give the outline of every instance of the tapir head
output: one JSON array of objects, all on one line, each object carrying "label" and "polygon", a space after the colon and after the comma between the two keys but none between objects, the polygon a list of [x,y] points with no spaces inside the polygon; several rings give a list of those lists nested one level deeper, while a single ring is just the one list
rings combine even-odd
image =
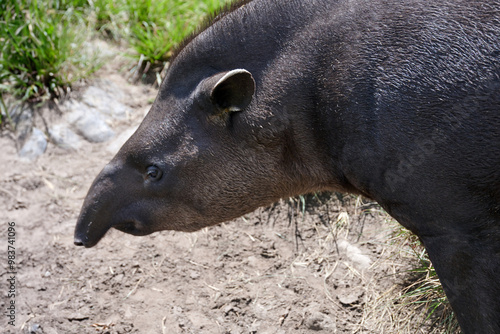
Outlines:
[{"label": "tapir head", "polygon": [[172,88],[165,81],[155,102],[140,127],[96,178],[91,186],[83,205],[75,230],[75,244],[93,247],[111,227],[135,235],[143,235],[162,230],[192,231],[235,218],[286,196],[309,190],[296,174],[293,139],[286,119],[265,107],[260,106],[255,96],[256,84],[251,73],[242,68],[209,74],[195,83],[178,84]]}]

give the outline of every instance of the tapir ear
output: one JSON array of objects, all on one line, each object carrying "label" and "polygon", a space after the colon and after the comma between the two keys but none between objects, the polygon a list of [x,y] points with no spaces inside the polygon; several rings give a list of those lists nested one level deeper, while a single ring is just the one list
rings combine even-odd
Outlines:
[{"label": "tapir ear", "polygon": [[236,69],[226,72],[220,73],[211,78],[212,87],[210,93],[210,99],[217,109],[222,112],[234,112],[244,110],[251,102],[255,89],[255,82],[250,72],[244,69]]}]

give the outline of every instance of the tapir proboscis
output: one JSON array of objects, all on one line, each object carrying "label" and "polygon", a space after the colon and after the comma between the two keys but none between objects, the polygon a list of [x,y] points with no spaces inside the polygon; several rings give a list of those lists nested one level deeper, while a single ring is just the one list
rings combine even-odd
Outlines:
[{"label": "tapir proboscis", "polygon": [[75,230],[75,244],[92,248],[111,227],[137,236],[163,230],[192,231],[232,219],[285,197],[317,191],[341,191],[361,194],[376,201],[400,223],[419,236],[428,252],[464,333],[500,333],[500,0],[255,0],[241,2],[222,12],[206,27],[187,40],[172,59],[155,101],[139,128],[95,179],[84,202]]}]

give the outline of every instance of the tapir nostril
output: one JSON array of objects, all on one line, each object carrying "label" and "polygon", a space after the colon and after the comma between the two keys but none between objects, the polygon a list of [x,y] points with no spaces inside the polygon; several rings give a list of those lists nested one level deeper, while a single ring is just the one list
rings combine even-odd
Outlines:
[{"label": "tapir nostril", "polygon": [[80,238],[76,237],[75,237],[74,241],[74,245],[79,246],[84,246],[84,244],[82,240]]}]

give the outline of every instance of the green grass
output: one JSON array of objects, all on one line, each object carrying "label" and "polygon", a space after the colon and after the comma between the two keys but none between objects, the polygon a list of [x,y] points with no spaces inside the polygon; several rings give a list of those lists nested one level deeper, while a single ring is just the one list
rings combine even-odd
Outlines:
[{"label": "green grass", "polygon": [[114,1],[106,0],[97,0],[92,3],[96,19],[96,28],[106,37],[116,40],[124,40],[131,48],[130,56],[134,59],[137,65],[136,71],[142,74],[151,69],[161,70],[171,56],[171,52],[179,43],[196,29],[208,13],[214,12],[225,4],[229,0],[200,0],[196,1],[164,0],[118,0]]},{"label": "green grass", "polygon": [[91,37],[90,31],[96,31],[104,37],[129,46],[129,53],[136,63],[137,71],[142,74],[149,69],[163,68],[175,47],[198,26],[204,17],[222,6],[228,0],[192,0],[186,1],[170,0],[7,0],[1,0],[0,5],[0,82],[0,127],[8,117],[8,105],[6,96],[15,97],[19,102],[39,103],[62,96],[76,80],[89,77],[101,65],[94,55],[83,52],[85,41]]},{"label": "green grass", "polygon": [[[0,12],[0,43],[0,95],[13,95],[22,102],[40,103],[49,99],[60,97],[71,85],[75,81],[81,78],[87,77],[99,67],[94,57],[82,52],[82,46],[86,38],[87,25],[84,19],[83,12],[86,1],[78,0],[54,1],[18,0],[4,0],[1,5]],[[2,113],[0,117],[0,122],[8,116],[7,108],[2,97]]]},{"label": "green grass", "polygon": [[146,0],[141,2],[137,2],[132,0],[127,0],[132,22],[128,39],[130,44],[138,54],[145,56],[148,61],[154,64],[168,60],[170,55],[168,51],[175,47],[189,34],[195,30],[206,13],[215,11],[223,3],[220,1],[198,1],[158,0]]}]

